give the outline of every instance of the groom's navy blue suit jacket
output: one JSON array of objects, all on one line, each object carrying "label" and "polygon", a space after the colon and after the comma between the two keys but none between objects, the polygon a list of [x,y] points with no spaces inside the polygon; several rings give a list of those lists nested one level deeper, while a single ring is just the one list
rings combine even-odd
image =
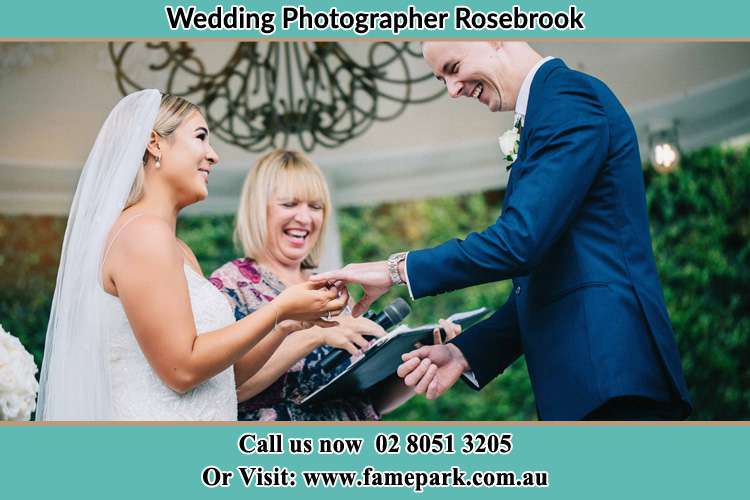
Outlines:
[{"label": "groom's navy blue suit jacket", "polygon": [[410,252],[406,264],[412,295],[416,298],[479,284],[513,278],[513,287],[509,300],[492,316],[453,340],[465,355],[481,388],[521,355],[525,355],[540,418],[558,420],[579,419],[613,397],[629,395],[643,396],[678,405],[685,417],[691,410],[678,352],[662,294],[651,246],[640,157],[634,125],[613,93],[600,80],[570,69],[556,58],[542,65],[533,78],[517,159],[512,166],[501,216],[486,230],[424,250]]}]

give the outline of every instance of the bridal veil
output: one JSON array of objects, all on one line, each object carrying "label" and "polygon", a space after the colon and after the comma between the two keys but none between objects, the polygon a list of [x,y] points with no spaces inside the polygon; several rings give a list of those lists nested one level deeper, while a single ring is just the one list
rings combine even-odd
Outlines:
[{"label": "bridal veil", "polygon": [[109,333],[103,326],[109,298],[102,288],[100,270],[105,241],[112,226],[123,209],[138,170],[143,165],[143,156],[160,107],[161,92],[150,89],[133,93],[121,99],[109,115],[101,129],[81,173],[68,218],[46,339],[36,419],[41,420],[75,420],[80,421],[111,420],[111,395],[109,365]]}]

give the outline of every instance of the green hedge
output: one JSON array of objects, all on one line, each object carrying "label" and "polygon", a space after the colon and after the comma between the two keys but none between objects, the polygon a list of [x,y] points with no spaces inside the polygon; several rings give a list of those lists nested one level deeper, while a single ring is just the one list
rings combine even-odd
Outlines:
[{"label": "green hedge", "polygon": [[750,148],[738,151],[711,148],[687,156],[680,171],[670,175],[659,175],[649,169],[647,195],[654,250],[668,308],[677,337],[688,384],[695,408],[692,418],[710,420],[750,419],[750,289]]},{"label": "green hedge", "polygon": [[11,217],[0,215],[0,322],[5,330],[18,337],[27,349],[34,355],[37,365],[40,369],[47,325],[66,221],[58,217],[41,217],[21,216]]},{"label": "green hedge", "polygon": [[[711,148],[685,156],[681,170],[669,175],[659,175],[646,168],[647,194],[655,254],[667,304],[679,343],[689,387],[695,403],[694,419],[747,419],[750,415],[750,278],[750,149],[740,151]],[[502,192],[488,192],[475,194],[370,207],[341,209],[338,213],[344,262],[380,259],[397,250],[429,246],[489,225],[499,214]],[[0,215],[0,323],[23,342],[41,364],[45,332],[65,222],[63,218]],[[460,384],[435,402],[417,396],[388,418],[433,420],[464,419],[535,419],[533,399],[523,358],[479,393]],[[178,223],[178,234],[194,249],[206,274],[236,255],[231,242],[232,216],[183,218]],[[508,282],[485,285],[415,302],[409,323],[432,322],[455,311],[485,306],[498,307],[509,293]],[[401,287],[380,300],[381,305],[407,292]]]}]

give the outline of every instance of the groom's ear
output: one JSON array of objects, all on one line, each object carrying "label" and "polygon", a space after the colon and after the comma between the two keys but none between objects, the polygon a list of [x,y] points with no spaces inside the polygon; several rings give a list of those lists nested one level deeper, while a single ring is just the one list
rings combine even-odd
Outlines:
[{"label": "groom's ear", "polygon": [[503,47],[503,42],[499,40],[490,40],[488,42],[495,51],[500,51]]},{"label": "groom's ear", "polygon": [[147,146],[147,150],[151,156],[156,157],[161,157],[160,143],[161,137],[153,129],[150,134],[149,141]]}]

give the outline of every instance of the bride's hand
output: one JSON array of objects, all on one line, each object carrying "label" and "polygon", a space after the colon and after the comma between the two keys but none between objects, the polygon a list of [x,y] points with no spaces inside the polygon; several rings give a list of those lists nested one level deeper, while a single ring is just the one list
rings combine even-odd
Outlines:
[{"label": "bride's hand", "polygon": [[329,287],[324,283],[314,283],[310,281],[287,287],[272,303],[279,309],[279,320],[290,320],[311,321],[337,314],[346,306],[349,296],[346,288]]}]

